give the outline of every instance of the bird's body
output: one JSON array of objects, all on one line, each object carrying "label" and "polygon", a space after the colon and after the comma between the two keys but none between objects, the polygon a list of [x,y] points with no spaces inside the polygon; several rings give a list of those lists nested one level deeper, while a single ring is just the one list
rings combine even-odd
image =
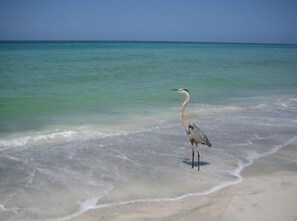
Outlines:
[{"label": "bird's body", "polygon": [[211,147],[211,143],[209,141],[207,137],[198,126],[197,126],[193,123],[192,122],[189,126],[188,131],[189,132],[187,132],[190,139],[192,145],[198,146],[199,143],[203,145],[207,145],[207,146]]},{"label": "bird's body", "polygon": [[198,148],[198,144],[206,145],[210,147],[212,146],[207,137],[200,128],[193,123],[189,121],[189,120],[186,114],[185,110],[190,100],[190,95],[188,90],[186,89],[171,89],[173,90],[181,93],[185,95],[186,97],[185,101],[183,102],[181,111],[180,116],[184,126],[187,134],[189,137],[190,141],[192,145],[192,168],[194,167],[194,163],[195,147],[197,151],[198,163],[198,171],[200,168],[200,154]]}]

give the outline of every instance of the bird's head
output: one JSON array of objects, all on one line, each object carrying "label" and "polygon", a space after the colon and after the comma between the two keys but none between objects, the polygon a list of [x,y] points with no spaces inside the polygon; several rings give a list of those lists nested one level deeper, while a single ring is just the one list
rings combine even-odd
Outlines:
[{"label": "bird's head", "polygon": [[179,89],[172,89],[170,90],[175,91],[183,94],[187,96],[190,96],[189,90],[187,89],[181,88]]}]

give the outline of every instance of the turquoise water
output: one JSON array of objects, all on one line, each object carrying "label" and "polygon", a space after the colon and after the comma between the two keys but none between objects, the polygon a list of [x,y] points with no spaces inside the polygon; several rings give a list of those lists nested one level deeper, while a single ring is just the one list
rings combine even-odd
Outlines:
[{"label": "turquoise water", "polygon": [[216,105],[217,104],[250,103],[259,97],[292,96],[296,94],[297,71],[297,47],[289,45],[212,44],[184,43],[154,43],[110,42],[32,42],[7,43],[0,43],[0,72],[1,76],[0,89],[1,106],[0,111],[0,131],[2,136],[12,133],[33,130],[38,130],[51,125],[121,124],[125,117],[132,117],[138,115],[155,114],[156,109],[161,112],[177,106],[178,97],[170,92],[170,88],[186,87],[191,91],[193,103]]},{"label": "turquoise water", "polygon": [[[242,180],[240,173],[244,167],[252,164],[254,159],[273,153],[290,143],[296,142],[297,86],[297,45],[232,44],[137,42],[0,42],[0,220],[66,220],[93,208],[103,208],[139,202],[165,200],[176,200],[193,195],[205,195]],[[202,163],[200,172],[191,168],[191,147],[179,118],[180,105],[184,99],[183,95],[172,92],[170,88],[188,88],[191,94],[191,102],[188,108],[189,116],[208,136],[213,148],[201,148]]]}]

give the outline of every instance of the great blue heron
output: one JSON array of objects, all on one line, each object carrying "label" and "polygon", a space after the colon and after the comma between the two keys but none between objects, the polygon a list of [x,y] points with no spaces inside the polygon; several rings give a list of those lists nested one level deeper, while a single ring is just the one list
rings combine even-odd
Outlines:
[{"label": "great blue heron", "polygon": [[196,146],[198,161],[198,170],[200,170],[200,154],[198,148],[198,144],[208,145],[206,146],[210,147],[212,146],[207,137],[198,126],[188,120],[188,118],[185,112],[185,110],[190,100],[190,94],[188,90],[186,89],[172,89],[170,90],[176,91],[185,95],[186,97],[185,101],[183,102],[180,114],[181,119],[186,130],[186,132],[190,139],[190,141],[192,145],[192,169],[194,166],[194,162],[195,148]]}]

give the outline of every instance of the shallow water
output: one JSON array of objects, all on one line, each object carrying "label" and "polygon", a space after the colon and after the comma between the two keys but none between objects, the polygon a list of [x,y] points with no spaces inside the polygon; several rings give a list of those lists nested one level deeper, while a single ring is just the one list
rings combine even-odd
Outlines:
[{"label": "shallow water", "polygon": [[53,143],[45,141],[40,144],[11,147],[1,151],[1,179],[0,192],[2,209],[0,215],[7,220],[21,220],[26,219],[35,220],[62,220],[79,214],[91,208],[99,208],[146,201],[173,200],[193,195],[201,195],[208,194],[225,186],[242,181],[240,171],[246,166],[252,164],[253,160],[275,152],[279,149],[297,140],[296,116],[297,110],[297,99],[290,99],[275,103],[248,107],[228,113],[222,113],[202,117],[196,122],[210,136],[213,148],[201,147],[201,170],[191,169],[191,148],[181,125],[177,122],[163,123],[146,131],[115,135],[93,139],[80,139],[73,141]]},{"label": "shallow water", "polygon": [[[141,43],[61,43],[1,43],[1,83],[0,194],[0,218],[7,220],[64,220],[78,215],[91,208],[99,208],[146,201],[174,200],[193,195],[206,195],[228,185],[240,182],[242,178],[240,173],[244,167],[252,164],[254,159],[270,154],[297,140],[296,116],[297,112],[296,85],[296,47],[271,45],[236,45]],[[192,99],[188,109],[190,118],[208,135],[213,147],[201,147],[201,170],[191,169],[191,147],[186,134],[179,119],[179,106],[183,99],[182,95],[170,92],[172,87],[186,87],[191,91]]]}]

